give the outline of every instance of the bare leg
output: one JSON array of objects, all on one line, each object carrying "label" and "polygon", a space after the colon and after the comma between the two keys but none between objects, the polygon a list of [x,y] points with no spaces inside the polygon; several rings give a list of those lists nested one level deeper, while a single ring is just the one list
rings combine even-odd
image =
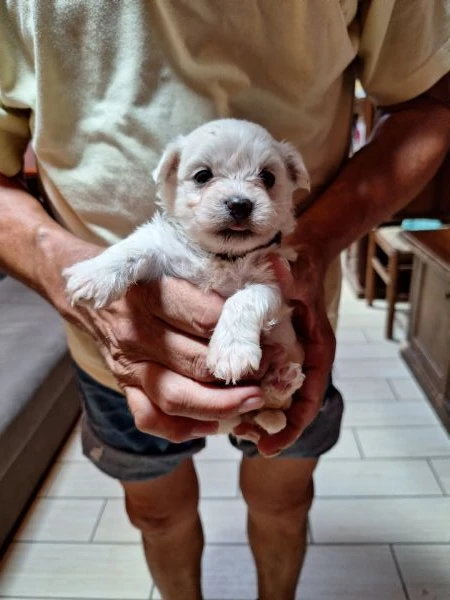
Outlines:
[{"label": "bare leg", "polygon": [[197,508],[199,495],[198,482],[192,460],[188,459],[168,475],[144,482],[122,482],[125,492],[126,507],[131,523],[141,531],[147,563],[153,578],[164,600],[201,600],[201,558],[203,547],[203,535]]},{"label": "bare leg", "polygon": [[248,534],[257,569],[258,577],[259,600],[294,600],[296,587],[301,570],[306,550],[307,518],[313,497],[313,482],[312,475],[317,463],[316,459],[267,459],[259,458],[243,459],[241,467],[241,488],[248,507]]}]

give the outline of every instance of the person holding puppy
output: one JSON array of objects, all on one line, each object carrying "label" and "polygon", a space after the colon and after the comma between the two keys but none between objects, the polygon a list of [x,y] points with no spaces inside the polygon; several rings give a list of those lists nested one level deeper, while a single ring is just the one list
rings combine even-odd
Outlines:
[{"label": "person holding puppy", "polygon": [[[186,281],[171,278],[135,286],[105,310],[69,305],[61,271],[83,259],[93,257],[151,217],[155,209],[155,191],[150,175],[168,141],[208,121],[228,116],[262,124],[278,140],[287,140],[301,151],[311,180],[311,192],[296,197],[299,216],[290,243],[299,255],[289,274],[281,262],[273,265],[288,301],[294,304],[294,323],[305,352],[305,382],[287,415],[287,427],[275,435],[259,435],[242,445],[240,484],[248,509],[248,534],[257,568],[259,600],[293,600],[305,551],[307,515],[313,498],[312,476],[319,456],[333,446],[339,435],[342,399],[329,380],[333,361],[339,292],[339,255],[349,244],[407,204],[433,176],[450,148],[450,0],[424,0],[256,1],[167,0],[118,2],[24,0],[0,5],[0,266],[44,296],[63,315],[83,397],[83,450],[99,468],[122,482],[130,521],[141,530],[148,565],[164,600],[197,600],[201,598],[200,571],[203,537],[198,511],[198,485],[191,457],[205,446],[204,436],[216,434],[218,421],[262,406],[258,381],[272,358],[267,351],[255,380],[236,387],[217,387],[206,365],[206,346],[223,307],[221,296],[204,293]],[[355,77],[384,114],[366,148],[347,161]],[[23,153],[32,138],[42,185],[52,217],[19,184]]]}]

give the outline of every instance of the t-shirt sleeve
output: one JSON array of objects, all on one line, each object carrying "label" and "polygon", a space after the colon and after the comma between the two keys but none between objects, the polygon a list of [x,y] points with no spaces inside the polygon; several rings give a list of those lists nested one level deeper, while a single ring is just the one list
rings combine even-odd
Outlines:
[{"label": "t-shirt sleeve", "polygon": [[8,177],[13,177],[22,169],[24,153],[30,138],[29,119],[29,110],[6,107],[0,100],[0,173]]},{"label": "t-shirt sleeve", "polygon": [[370,1],[364,0],[361,4],[361,24],[358,66],[358,76],[368,96],[379,106],[403,102],[421,94],[431,87],[450,70],[450,0],[376,0]]}]

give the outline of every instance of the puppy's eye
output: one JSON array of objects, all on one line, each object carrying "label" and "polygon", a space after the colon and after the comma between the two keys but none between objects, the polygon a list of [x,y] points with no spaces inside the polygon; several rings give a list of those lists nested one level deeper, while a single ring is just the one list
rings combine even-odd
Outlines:
[{"label": "puppy's eye", "polygon": [[202,185],[206,183],[213,178],[213,174],[211,170],[209,169],[202,169],[195,174],[194,177],[195,182]]},{"label": "puppy's eye", "polygon": [[274,174],[267,169],[263,169],[260,174],[259,176],[262,180],[266,189],[270,189],[274,186],[275,182],[275,178]]}]

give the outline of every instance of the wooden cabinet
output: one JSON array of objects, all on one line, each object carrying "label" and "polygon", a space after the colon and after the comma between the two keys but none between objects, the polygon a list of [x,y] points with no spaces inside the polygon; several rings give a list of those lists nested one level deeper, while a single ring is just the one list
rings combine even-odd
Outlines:
[{"label": "wooden cabinet", "polygon": [[450,228],[433,231],[410,232],[404,235],[413,248],[414,262],[410,299],[411,305],[411,314],[407,341],[402,350],[402,356],[408,364],[446,427],[450,432]]}]

